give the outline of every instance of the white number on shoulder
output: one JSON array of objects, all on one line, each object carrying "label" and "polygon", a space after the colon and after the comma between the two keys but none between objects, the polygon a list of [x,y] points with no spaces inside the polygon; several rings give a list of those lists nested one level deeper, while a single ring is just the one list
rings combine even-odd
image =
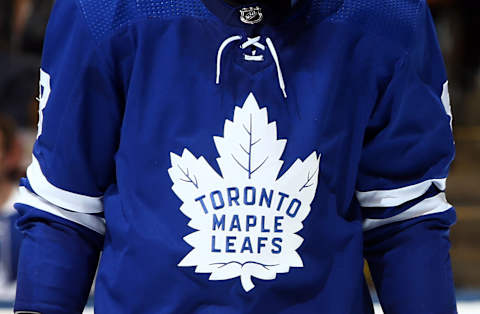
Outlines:
[{"label": "white number on shoulder", "polygon": [[445,110],[447,114],[450,118],[450,125],[452,130],[453,128],[453,119],[451,106],[450,99],[448,84],[448,81],[446,81],[443,86],[443,91],[441,97],[442,102],[444,106]]},{"label": "white number on shoulder", "polygon": [[43,120],[43,111],[46,107],[51,90],[50,79],[50,75],[41,69],[40,70],[40,75],[39,90],[40,96],[38,97],[39,105],[39,114],[38,129],[37,138],[42,134]]}]

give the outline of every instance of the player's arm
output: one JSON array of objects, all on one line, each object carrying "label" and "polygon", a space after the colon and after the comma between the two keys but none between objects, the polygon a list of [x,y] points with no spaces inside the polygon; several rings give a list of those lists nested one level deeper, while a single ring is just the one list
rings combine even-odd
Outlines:
[{"label": "player's arm", "polygon": [[38,137],[33,150],[33,161],[27,171],[27,178],[22,181],[20,188],[22,197],[16,207],[21,215],[17,223],[24,235],[20,255],[17,292],[15,308],[19,313],[31,311],[46,314],[81,313],[88,297],[103,242],[105,223],[103,216],[103,198],[108,196],[108,189],[115,181],[114,154],[117,148],[122,115],[120,91],[113,68],[103,45],[93,39],[80,10],[74,0],[63,0],[56,2],[47,30],[42,63],[40,83],[41,92]]},{"label": "player's arm", "polygon": [[360,165],[356,196],[362,208],[364,219],[364,253],[369,265],[381,304],[386,314],[420,313],[425,314],[456,314],[456,305],[449,253],[449,229],[456,219],[454,208],[445,200],[445,187],[449,166],[454,156],[454,142],[451,129],[451,116],[446,77],[443,61],[438,45],[433,23],[428,9],[425,5],[420,8],[414,37],[408,53],[396,64],[394,73],[373,113],[366,131],[363,154]]}]

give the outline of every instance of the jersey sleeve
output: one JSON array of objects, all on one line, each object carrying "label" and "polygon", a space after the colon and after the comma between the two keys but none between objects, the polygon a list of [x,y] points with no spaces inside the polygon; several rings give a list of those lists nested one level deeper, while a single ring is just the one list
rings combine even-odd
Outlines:
[{"label": "jersey sleeve", "polygon": [[16,311],[34,311],[44,313],[82,313],[96,269],[105,231],[105,222],[103,216],[103,199],[108,190],[115,182],[115,170],[114,155],[117,148],[122,114],[121,89],[118,85],[107,45],[95,40],[75,0],[56,1],[47,29],[40,73],[40,84],[38,137],[33,150],[33,160],[27,171],[27,178],[23,180],[20,187],[21,197],[16,207],[20,214],[18,225],[24,236],[20,256],[17,294],[15,306]]},{"label": "jersey sleeve", "polygon": [[445,194],[446,180],[450,164],[454,156],[454,142],[452,134],[452,120],[445,69],[437,41],[433,22],[428,8],[422,0],[412,45],[403,58],[396,63],[394,73],[383,92],[372,114],[366,131],[363,151],[359,168],[356,197],[363,211],[364,253],[369,265],[382,307],[388,314],[415,313],[439,314],[456,313],[456,306],[449,254],[449,229],[456,219],[454,208],[447,202]]}]

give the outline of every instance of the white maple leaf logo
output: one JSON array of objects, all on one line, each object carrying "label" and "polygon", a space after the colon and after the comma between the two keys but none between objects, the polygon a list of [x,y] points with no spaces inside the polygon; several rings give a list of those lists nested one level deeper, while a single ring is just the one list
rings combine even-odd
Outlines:
[{"label": "white maple leaf logo", "polygon": [[191,219],[187,225],[196,230],[183,238],[193,249],[178,263],[179,267],[196,267],[196,273],[211,273],[209,280],[224,280],[239,277],[245,292],[254,288],[252,277],[268,280],[276,279],[276,273],[288,273],[291,267],[303,267],[302,259],[296,251],[303,242],[303,238],[295,233],[303,228],[303,222],[310,212],[310,205],[316,193],[320,161],[320,155],[314,151],[303,161],[297,159],[289,169],[279,178],[278,177],[283,161],[280,159],[288,140],[277,139],[277,127],[275,122],[268,122],[267,108],[260,109],[254,96],[250,93],[242,108],[235,106],[234,119],[225,121],[224,137],[213,137],[220,158],[216,158],[221,171],[221,176],[213,169],[203,157],[197,158],[186,148],[181,156],[171,153],[171,167],[168,172],[173,182],[172,189],[183,202],[180,211]]}]

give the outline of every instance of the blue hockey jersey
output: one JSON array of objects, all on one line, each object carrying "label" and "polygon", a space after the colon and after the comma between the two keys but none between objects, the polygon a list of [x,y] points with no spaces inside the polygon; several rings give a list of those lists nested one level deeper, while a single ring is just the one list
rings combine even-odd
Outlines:
[{"label": "blue hockey jersey", "polygon": [[41,93],[38,138],[33,151],[33,160],[21,185],[22,201],[16,206],[21,215],[18,224],[25,236],[21,249],[15,309],[52,313],[82,313],[101,253],[95,292],[95,313],[288,313],[367,314],[374,313],[362,269],[367,259],[385,314],[456,314],[456,310],[449,254],[449,227],[455,222],[455,212],[444,196],[446,178],[454,153],[447,79],[426,0],[303,0],[288,10],[259,5],[234,7],[221,0],[57,0],[47,31],[40,80]]}]

